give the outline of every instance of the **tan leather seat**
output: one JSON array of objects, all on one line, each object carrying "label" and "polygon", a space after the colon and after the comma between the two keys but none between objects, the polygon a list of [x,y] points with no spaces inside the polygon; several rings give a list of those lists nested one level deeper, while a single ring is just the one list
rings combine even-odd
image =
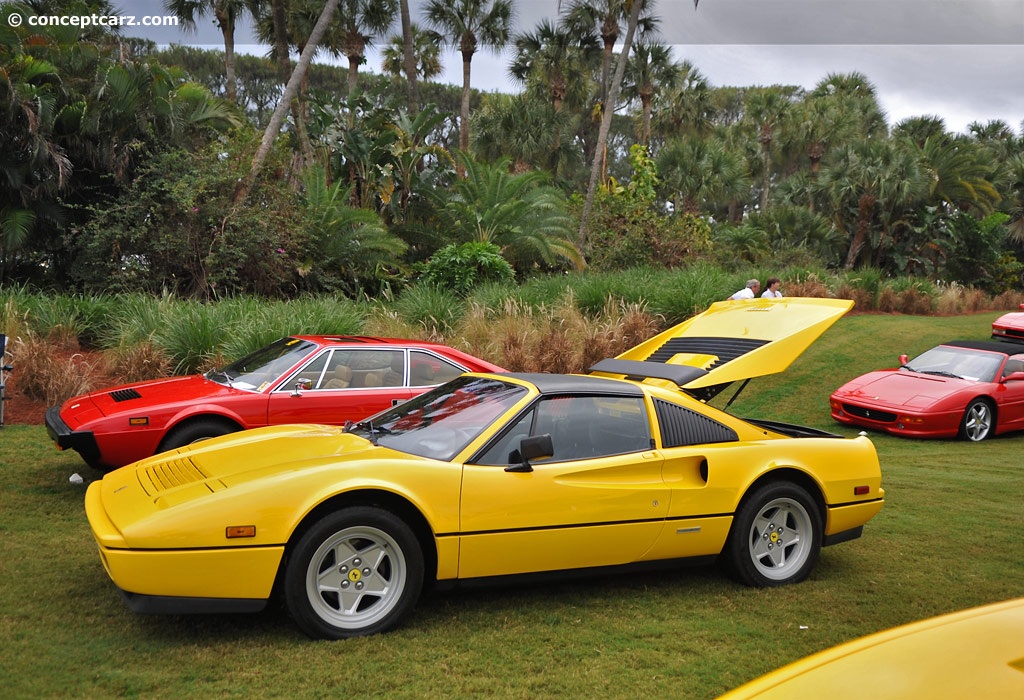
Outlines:
[{"label": "tan leather seat", "polygon": [[349,387],[351,383],[352,371],[348,366],[343,365],[339,365],[335,367],[332,378],[326,382],[324,389],[337,389]]}]

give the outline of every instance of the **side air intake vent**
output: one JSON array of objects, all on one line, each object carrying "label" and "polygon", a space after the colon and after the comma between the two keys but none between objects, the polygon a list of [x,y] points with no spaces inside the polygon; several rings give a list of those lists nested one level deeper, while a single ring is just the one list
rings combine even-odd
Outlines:
[{"label": "side air intake vent", "polygon": [[735,431],[699,413],[659,399],[655,399],[655,407],[660,427],[663,447],[667,448],[690,445],[729,442],[738,441],[738,436]]}]

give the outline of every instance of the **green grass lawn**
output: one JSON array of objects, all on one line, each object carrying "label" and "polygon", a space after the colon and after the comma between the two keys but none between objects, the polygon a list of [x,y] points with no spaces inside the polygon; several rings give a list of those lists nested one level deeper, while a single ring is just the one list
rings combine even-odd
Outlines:
[{"label": "green grass lawn", "polygon": [[[711,698],[749,679],[812,652],[887,627],[975,605],[1024,596],[1024,513],[1019,500],[1024,490],[1024,433],[976,445],[950,441],[914,441],[874,435],[882,463],[888,504],[858,540],[824,550],[818,567],[807,582],[782,589],[756,590],[738,585],[712,568],[436,595],[425,598],[405,626],[388,635],[337,642],[311,642],[296,629],[278,604],[262,614],[248,616],[154,617],[134,615],[124,606],[102,568],[84,516],[84,486],[68,483],[71,473],[97,478],[75,455],[55,452],[42,427],[8,426],[0,431],[0,674],[5,698],[319,698],[323,697],[454,698],[496,697]],[[898,352],[917,353],[944,339],[986,336],[993,314],[951,318],[858,315],[840,321],[783,376],[753,382],[732,409],[738,414],[770,417],[855,434],[828,419],[827,397],[837,385],[872,368],[892,365]]]}]

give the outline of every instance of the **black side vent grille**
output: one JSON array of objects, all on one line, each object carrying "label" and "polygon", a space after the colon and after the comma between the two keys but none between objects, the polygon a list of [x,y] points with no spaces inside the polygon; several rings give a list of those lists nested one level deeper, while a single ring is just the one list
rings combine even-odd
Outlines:
[{"label": "black side vent grille", "polygon": [[123,389],[110,392],[109,395],[115,402],[122,402],[131,400],[141,398],[141,394],[134,389]]},{"label": "black side vent grille", "polygon": [[654,399],[656,413],[660,426],[663,447],[667,448],[690,445],[729,442],[738,441],[738,434],[732,429],[699,413],[659,399]]},{"label": "black side vent grille", "polygon": [[728,362],[765,345],[769,342],[765,340],[709,337],[682,337],[669,339],[649,356],[645,361],[665,363],[675,355],[680,353],[716,355],[719,360],[705,369],[711,370],[715,366]]}]

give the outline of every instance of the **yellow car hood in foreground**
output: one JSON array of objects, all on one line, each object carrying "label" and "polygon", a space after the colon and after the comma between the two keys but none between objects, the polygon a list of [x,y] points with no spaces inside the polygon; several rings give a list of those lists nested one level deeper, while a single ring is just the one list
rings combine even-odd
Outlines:
[{"label": "yellow car hood in foreground", "polygon": [[1005,700],[1024,697],[1024,598],[967,610],[894,628],[828,649],[772,672],[722,696],[718,700],[795,700],[825,698],[829,700],[872,700],[966,698],[974,700]]},{"label": "yellow car hood in foreground", "polygon": [[691,366],[703,369],[708,373],[685,384],[684,389],[696,389],[782,372],[823,333],[854,305],[851,300],[794,297],[781,299],[760,299],[716,302],[707,310],[623,353],[616,359]]}]

